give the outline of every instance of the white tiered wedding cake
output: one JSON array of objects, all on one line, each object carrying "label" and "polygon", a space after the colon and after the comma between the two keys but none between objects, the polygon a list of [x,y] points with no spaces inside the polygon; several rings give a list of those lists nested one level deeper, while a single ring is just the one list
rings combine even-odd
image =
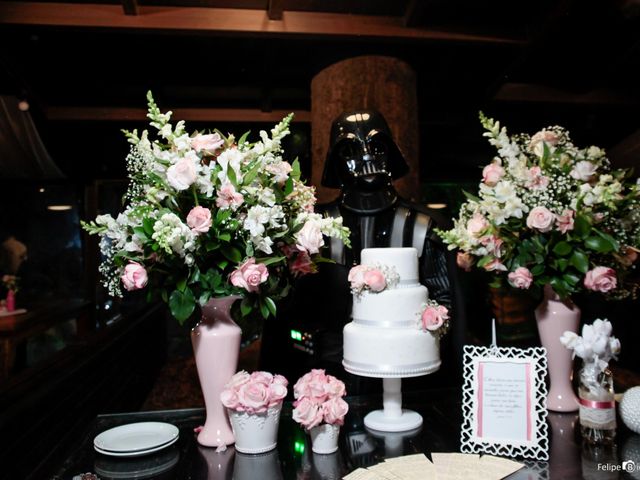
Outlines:
[{"label": "white tiered wedding cake", "polygon": [[386,273],[385,289],[378,292],[368,289],[354,292],[352,316],[353,321],[344,327],[343,362],[345,370],[356,375],[380,378],[397,378],[419,376],[431,373],[439,369],[441,362],[438,336],[419,328],[420,317],[428,298],[427,288],[419,283],[417,250],[413,248],[372,248],[361,250],[361,265],[363,269],[372,268]]}]

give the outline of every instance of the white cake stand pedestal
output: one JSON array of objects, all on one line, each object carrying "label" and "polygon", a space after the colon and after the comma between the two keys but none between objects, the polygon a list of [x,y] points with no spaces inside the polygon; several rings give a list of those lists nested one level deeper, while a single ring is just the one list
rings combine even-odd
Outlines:
[{"label": "white cake stand pedestal", "polygon": [[410,410],[402,409],[401,378],[383,378],[383,410],[379,410],[373,411],[366,415],[364,421],[366,427],[370,429],[385,432],[402,432],[415,429],[421,426],[423,422],[422,416],[415,412]]}]

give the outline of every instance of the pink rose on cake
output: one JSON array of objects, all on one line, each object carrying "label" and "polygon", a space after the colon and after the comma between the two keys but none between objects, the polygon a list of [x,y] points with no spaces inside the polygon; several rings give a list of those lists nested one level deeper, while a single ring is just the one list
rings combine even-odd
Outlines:
[{"label": "pink rose on cake", "polygon": [[420,315],[420,326],[422,330],[430,332],[439,336],[444,334],[448,328],[449,324],[449,312],[447,308],[439,304],[434,300],[428,300],[423,309]]},{"label": "pink rose on cake", "polygon": [[276,407],[282,403],[287,394],[287,389],[288,381],[282,376],[260,371],[249,374],[244,370],[235,374],[226,385],[220,396],[220,400],[225,407],[233,411],[240,412],[246,412],[249,414],[264,414],[270,408]]},{"label": "pink rose on cake", "polygon": [[399,282],[399,276],[394,267],[383,265],[358,265],[351,268],[348,275],[348,280],[351,285],[351,290],[354,295],[360,295],[363,291],[367,290],[373,293],[378,293],[384,291],[387,287],[394,286]]},{"label": "pink rose on cake", "polygon": [[293,419],[308,430],[321,424],[342,425],[349,405],[341,398],[347,394],[344,383],[333,376],[326,374],[324,370],[314,369],[309,372],[299,379],[294,386],[294,401]]}]

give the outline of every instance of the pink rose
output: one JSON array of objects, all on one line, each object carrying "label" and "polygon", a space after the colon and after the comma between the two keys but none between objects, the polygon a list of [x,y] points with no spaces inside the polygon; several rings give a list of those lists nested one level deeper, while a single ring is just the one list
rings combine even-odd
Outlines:
[{"label": "pink rose", "polygon": [[278,383],[272,383],[269,387],[269,407],[273,407],[281,403],[287,394],[287,390],[286,386]]},{"label": "pink rose", "polygon": [[527,289],[530,287],[533,280],[533,276],[527,268],[523,267],[518,267],[515,271],[508,273],[508,280],[511,285],[517,288],[523,289]]},{"label": "pink rose", "polygon": [[287,379],[284,376],[277,374],[273,376],[273,383],[276,384],[282,385],[286,387],[289,383]]},{"label": "pink rose", "polygon": [[545,142],[551,151],[557,145],[560,139],[558,135],[551,131],[543,130],[538,132],[532,137],[530,141],[529,148],[539,157],[543,157],[544,147]]},{"label": "pink rose", "polygon": [[233,272],[230,275],[230,281],[232,285],[243,288],[250,292],[255,292],[259,290],[258,286],[266,281],[269,275],[267,267],[263,264],[256,264],[254,257],[250,257]]},{"label": "pink rose", "polygon": [[487,271],[507,271],[507,270],[506,266],[499,261],[499,259],[495,258],[488,263],[484,265],[484,269]]},{"label": "pink rose", "polygon": [[485,218],[481,213],[477,212],[468,220],[466,228],[468,233],[472,236],[476,237],[480,235],[483,231],[489,227],[489,224]]},{"label": "pink rose", "polygon": [[199,134],[193,137],[190,142],[193,149],[197,152],[205,151],[209,152],[213,152],[224,144],[224,141],[217,132],[212,134],[207,134],[205,135]]},{"label": "pink rose", "polygon": [[238,411],[242,411],[244,410],[240,404],[240,402],[238,394],[235,390],[231,389],[226,389],[221,392],[220,397],[221,403],[227,408]]},{"label": "pink rose", "polygon": [[364,275],[367,269],[362,265],[358,265],[351,268],[348,275],[348,280],[351,284],[352,288],[358,289],[364,286],[365,282]]},{"label": "pink rose", "polygon": [[456,262],[459,267],[468,272],[470,271],[472,266],[474,265],[475,261],[474,257],[470,254],[465,252],[458,252],[456,258]]},{"label": "pink rose", "polygon": [[602,266],[598,266],[587,272],[584,281],[584,286],[589,290],[601,292],[608,292],[616,288],[617,284],[617,279],[615,270],[611,268]]},{"label": "pink rose", "polygon": [[294,403],[295,407],[293,411],[293,419],[307,430],[309,430],[323,422],[324,414],[321,406],[306,397],[305,397]]},{"label": "pink rose", "polygon": [[323,414],[324,418],[324,422],[333,425],[343,425],[345,417],[349,409],[347,402],[339,397],[333,397],[322,405]]},{"label": "pink rose", "polygon": [[483,174],[483,182],[487,185],[491,187],[495,186],[503,175],[504,175],[505,171],[498,163],[492,163],[484,167],[482,174]]},{"label": "pink rose", "polygon": [[209,209],[199,206],[195,206],[189,213],[187,217],[187,225],[191,228],[192,232],[197,233],[206,233],[210,228],[212,224],[211,213]]},{"label": "pink rose", "polygon": [[270,391],[268,386],[262,383],[249,382],[241,386],[238,392],[238,398],[241,403],[249,413],[262,413],[266,411],[269,404]]},{"label": "pink rose", "polygon": [[549,210],[546,207],[540,206],[534,208],[530,211],[526,221],[527,226],[532,229],[536,229],[542,232],[547,232],[551,230],[553,223],[555,219],[555,215]]},{"label": "pink rose", "polygon": [[503,240],[494,234],[490,235],[484,236],[480,239],[480,243],[486,247],[487,253],[499,258],[502,254],[501,246],[504,244]]},{"label": "pink rose", "polygon": [[565,209],[561,215],[556,215],[556,225],[559,231],[564,234],[569,231],[574,229],[574,221],[575,211],[569,209]]},{"label": "pink rose", "polygon": [[301,230],[295,235],[297,247],[302,251],[304,251],[310,254],[315,254],[319,253],[319,248],[324,245],[323,236],[318,222],[314,220],[307,220]]},{"label": "pink rose", "polygon": [[324,386],[325,393],[330,397],[341,397],[345,395],[346,391],[344,383],[333,376],[327,374],[327,382]]},{"label": "pink rose", "polygon": [[291,273],[295,276],[302,276],[307,274],[314,273],[316,270],[315,266],[309,255],[305,252],[299,251],[294,261],[289,263],[289,269]]},{"label": "pink rose", "polygon": [[250,374],[243,370],[236,373],[232,377],[229,381],[225,386],[227,389],[238,390],[240,386],[244,385],[244,384],[248,383],[251,377]]},{"label": "pink rose", "polygon": [[185,158],[181,158],[178,162],[167,169],[167,180],[170,185],[177,190],[181,191],[187,189],[195,182],[197,177],[194,163],[191,159]]},{"label": "pink rose", "polygon": [[237,192],[234,186],[230,182],[225,182],[219,190],[216,200],[216,207],[223,209],[230,208],[235,209],[239,206],[244,202],[244,197],[241,193]]},{"label": "pink rose", "polygon": [[282,162],[277,162],[267,165],[266,170],[271,173],[274,177],[274,181],[280,185],[284,184],[287,180],[291,171],[292,171],[292,167],[289,163],[285,161],[280,161]]},{"label": "pink rose", "polygon": [[269,386],[273,381],[273,376],[271,373],[262,371],[255,371],[250,376],[250,382],[259,383]]},{"label": "pink rose", "polygon": [[148,279],[148,275],[144,267],[138,263],[134,262],[130,262],[125,268],[121,278],[122,283],[127,291],[131,291],[141,289],[147,285]]},{"label": "pink rose", "polygon": [[434,331],[440,328],[449,317],[447,308],[443,306],[437,305],[439,306],[427,306],[427,307],[422,314],[421,319],[423,328],[430,331]]},{"label": "pink rose", "polygon": [[364,278],[364,283],[368,286],[371,291],[375,292],[379,292],[383,290],[386,286],[386,280],[382,272],[376,269],[372,269],[365,271],[363,278]]}]

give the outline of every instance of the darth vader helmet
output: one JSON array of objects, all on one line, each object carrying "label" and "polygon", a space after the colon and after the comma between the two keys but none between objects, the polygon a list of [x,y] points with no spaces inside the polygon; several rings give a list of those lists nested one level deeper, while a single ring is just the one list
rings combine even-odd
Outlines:
[{"label": "darth vader helmet", "polygon": [[323,174],[322,185],[331,188],[340,188],[350,185],[356,185],[361,188],[368,189],[375,189],[389,183],[390,179],[396,179],[405,175],[409,171],[408,166],[401,152],[393,140],[390,130],[384,118],[379,112],[371,110],[358,110],[343,113],[333,121],[331,132],[331,140]]}]

